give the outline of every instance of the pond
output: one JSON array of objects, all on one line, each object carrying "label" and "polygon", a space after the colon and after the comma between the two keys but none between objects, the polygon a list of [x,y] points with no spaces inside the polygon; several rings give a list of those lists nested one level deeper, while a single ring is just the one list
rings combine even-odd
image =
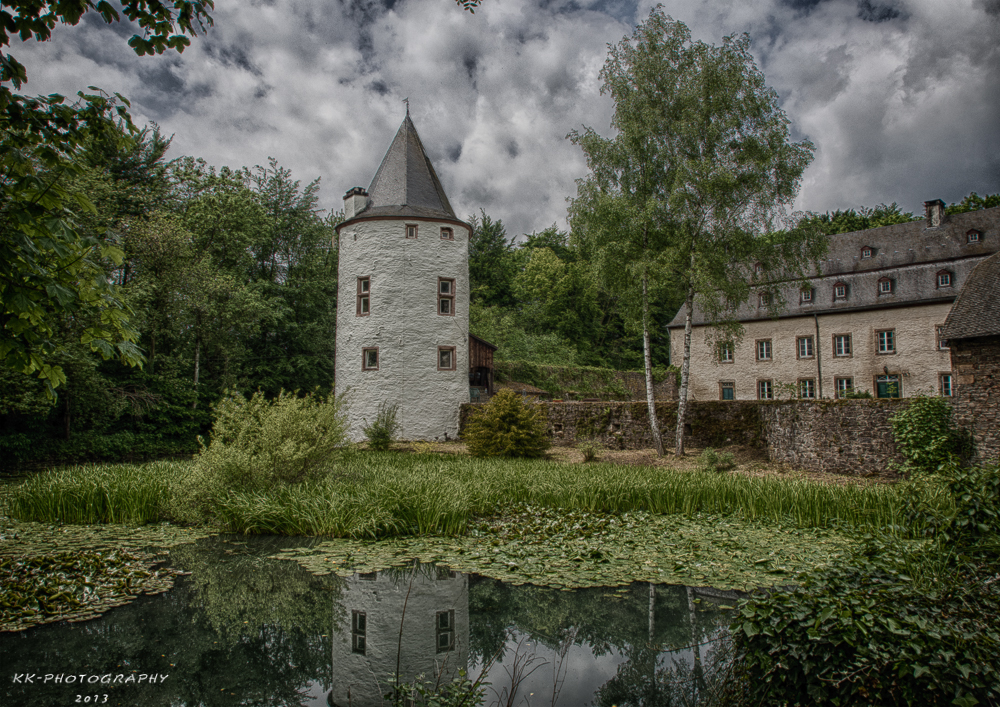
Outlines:
[{"label": "pond", "polygon": [[671,704],[670,692],[696,693],[725,652],[726,628],[738,595],[729,592],[642,583],[624,587],[565,590],[509,583],[422,563],[346,577],[312,574],[298,563],[274,557],[280,550],[302,546],[302,539],[222,536],[171,548],[171,566],[187,572],[168,593],[140,598],[88,622],[51,624],[0,636],[5,681],[0,702],[13,706],[93,704],[167,706],[283,705],[357,707],[382,704],[389,677],[398,670],[405,680],[449,681],[463,672],[486,683],[485,705],[580,705]]}]

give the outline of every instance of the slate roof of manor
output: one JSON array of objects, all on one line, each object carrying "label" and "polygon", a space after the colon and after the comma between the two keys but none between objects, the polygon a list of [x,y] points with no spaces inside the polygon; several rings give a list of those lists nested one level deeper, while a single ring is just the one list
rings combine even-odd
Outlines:
[{"label": "slate roof of manor", "polygon": [[[843,312],[953,301],[977,265],[1000,249],[1000,206],[964,213],[945,215],[939,227],[928,227],[926,219],[859,231],[829,236],[828,253],[817,265],[813,276],[808,279],[813,296],[809,302],[801,302],[799,282],[786,280],[760,286],[757,291],[778,291],[787,303],[778,318],[811,316],[815,313]],[[740,306],[736,318],[744,322],[771,318],[767,308],[758,307],[755,293],[752,302]],[[951,273],[951,286],[938,287],[937,275],[941,270]],[[695,305],[693,323],[700,326],[707,323],[706,315]],[[890,293],[880,293],[878,281],[886,277],[892,281]],[[847,286],[847,298],[834,298],[834,288],[839,283]],[[684,313],[682,309],[671,322],[669,328],[684,327]],[[970,230],[978,233],[978,240],[969,243]],[[863,257],[865,248],[872,250],[870,257]]]},{"label": "slate roof of manor", "polygon": [[369,198],[364,209],[355,214],[355,218],[378,217],[418,217],[458,221],[439,179],[424,149],[413,122],[407,114],[385,155],[368,189]]},{"label": "slate roof of manor", "polygon": [[978,265],[969,277],[945,321],[943,336],[948,339],[959,339],[1000,335],[1000,251]]}]

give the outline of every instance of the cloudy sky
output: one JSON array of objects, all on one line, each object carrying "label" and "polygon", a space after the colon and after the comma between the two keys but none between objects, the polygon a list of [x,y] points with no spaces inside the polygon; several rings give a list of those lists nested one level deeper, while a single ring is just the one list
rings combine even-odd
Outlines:
[{"label": "cloudy sky", "polygon": [[[343,192],[356,185],[367,186],[404,115],[407,96],[412,117],[456,211],[462,217],[483,209],[515,235],[565,223],[567,202],[587,168],[580,150],[565,139],[568,132],[586,125],[610,136],[611,100],[600,94],[599,74],[610,43],[617,43],[648,15],[654,3],[643,0],[486,0],[473,16],[448,0],[215,0],[214,25],[182,54],[138,58],[125,43],[136,32],[131,25],[107,26],[92,12],[76,27],[58,27],[48,43],[13,41],[10,49],[28,68],[27,92],[73,94],[91,84],[128,97],[137,124],[155,121],[173,140],[170,157],[193,154],[217,166],[253,166],[273,157],[304,184],[320,177],[323,208],[341,209]],[[959,200],[969,192],[1000,193],[1000,0],[664,0],[665,12],[689,25],[696,38],[717,44],[725,34],[749,33],[754,55],[782,102],[796,139],[809,138],[817,147],[805,176],[796,208],[817,211],[893,202],[918,213],[925,199]]]}]

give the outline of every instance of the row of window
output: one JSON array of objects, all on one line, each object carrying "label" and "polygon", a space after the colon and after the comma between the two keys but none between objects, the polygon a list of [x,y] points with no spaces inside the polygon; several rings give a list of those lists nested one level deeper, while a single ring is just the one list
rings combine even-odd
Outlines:
[{"label": "row of window", "polygon": [[[849,297],[851,287],[846,282],[838,281],[833,285],[833,301],[846,301]],[[936,284],[938,289],[951,288],[954,284],[954,275],[951,271],[943,270],[936,273]],[[879,296],[892,294],[895,290],[895,280],[888,277],[882,277],[877,282],[877,292]],[[815,301],[815,288],[808,287],[800,290],[800,304],[809,304]],[[759,292],[758,297],[758,307],[763,308],[769,307],[772,301],[772,294],[768,292]]]},{"label": "row of window", "polygon": [[[405,237],[409,239],[418,239],[418,224],[405,224]],[[454,240],[454,230],[449,227],[441,227],[439,232],[440,240]]]},{"label": "row of window", "polygon": [[[436,611],[435,620],[435,633],[436,653],[451,651],[455,649],[455,610]],[[364,655],[367,653],[367,617],[365,611],[352,610],[352,653]]]},{"label": "row of window", "polygon": [[[455,316],[455,296],[456,290],[454,278],[445,278],[439,277],[437,287],[437,302],[436,307],[438,315],[447,316]],[[357,277],[357,291],[356,316],[360,317],[370,315],[372,308],[372,292],[370,276]]]},{"label": "row of window", "polygon": [[[876,354],[894,354],[897,350],[896,334],[894,329],[876,330]],[[851,357],[853,353],[852,334],[832,334],[832,352],[835,357]],[[814,336],[796,337],[796,358],[801,359],[814,358]],[[756,361],[772,361],[772,339],[757,339],[755,343]],[[734,345],[730,342],[725,342],[718,345],[719,363],[733,363],[735,359],[734,354]],[[937,334],[937,349],[942,350],[948,350],[947,340],[942,337],[943,326],[938,326],[936,330]]]},{"label": "row of window", "polygon": [[[897,398],[901,396],[901,384],[898,374],[877,375],[874,379],[876,398]],[[817,394],[816,381],[812,378],[805,378],[797,380],[796,391],[797,397],[801,399],[815,399]],[[838,399],[843,398],[854,392],[854,379],[850,377],[836,377],[835,382],[835,395]],[[759,379],[757,383],[757,399],[762,400],[773,400],[775,396],[775,383],[770,379]],[[734,381],[720,381],[719,386],[720,401],[736,400],[736,386]],[[953,395],[952,377],[950,373],[939,374],[939,391],[940,395],[949,397]]]},{"label": "row of window", "polygon": [[[456,354],[456,347],[452,346],[437,346],[437,370],[442,371],[452,371],[456,370],[457,359]],[[362,371],[379,371],[380,355],[379,347],[366,347],[362,349]]]}]

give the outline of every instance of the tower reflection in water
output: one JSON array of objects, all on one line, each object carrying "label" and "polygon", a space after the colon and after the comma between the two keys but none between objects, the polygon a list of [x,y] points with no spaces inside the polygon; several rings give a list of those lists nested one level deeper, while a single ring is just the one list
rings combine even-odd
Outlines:
[{"label": "tower reflection in water", "polygon": [[327,700],[335,707],[369,707],[393,704],[385,697],[391,690],[397,670],[403,685],[417,680],[442,687],[466,671],[470,680],[485,677],[484,705],[532,704],[609,707],[624,704],[654,705],[711,703],[729,660],[726,629],[737,594],[706,589],[647,584],[568,591],[528,585],[516,586],[483,577],[470,576],[427,564],[349,577],[335,608],[332,656],[333,686]]},{"label": "tower reflection in water", "polygon": [[334,627],[332,655],[333,687],[327,700],[335,707],[365,707],[382,705],[397,672],[402,683],[421,679],[443,684],[459,676],[459,671],[468,668],[469,626],[469,580],[467,575],[427,564],[356,575],[348,579],[339,600],[344,611],[335,613],[342,625]]}]

